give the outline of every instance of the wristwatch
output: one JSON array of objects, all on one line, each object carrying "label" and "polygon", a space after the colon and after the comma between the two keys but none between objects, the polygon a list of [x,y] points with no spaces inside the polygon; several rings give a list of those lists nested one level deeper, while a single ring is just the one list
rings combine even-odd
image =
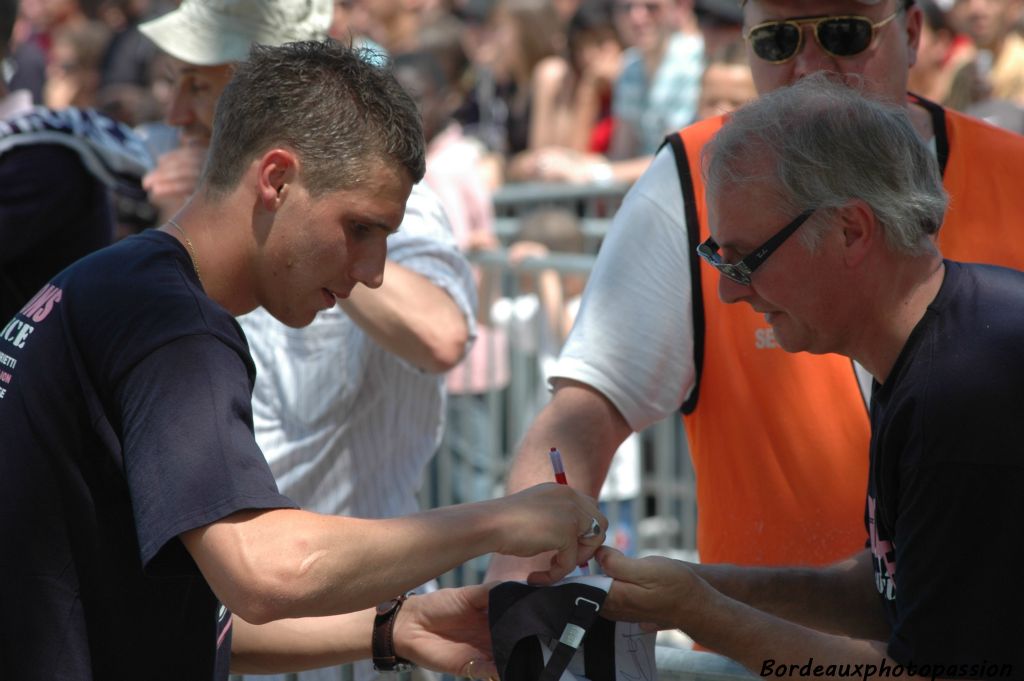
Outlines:
[{"label": "wristwatch", "polygon": [[380,671],[406,671],[412,669],[415,665],[408,660],[398,657],[395,653],[393,636],[395,622],[397,615],[405,601],[411,594],[406,594],[377,605],[372,634],[372,657],[375,670]]}]

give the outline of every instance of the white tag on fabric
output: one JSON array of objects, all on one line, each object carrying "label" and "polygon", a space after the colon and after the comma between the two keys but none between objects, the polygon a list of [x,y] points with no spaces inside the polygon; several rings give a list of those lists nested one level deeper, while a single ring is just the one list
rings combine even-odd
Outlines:
[{"label": "white tag on fabric", "polygon": [[586,631],[581,627],[572,623],[567,623],[559,640],[559,642],[576,650],[582,642]]}]

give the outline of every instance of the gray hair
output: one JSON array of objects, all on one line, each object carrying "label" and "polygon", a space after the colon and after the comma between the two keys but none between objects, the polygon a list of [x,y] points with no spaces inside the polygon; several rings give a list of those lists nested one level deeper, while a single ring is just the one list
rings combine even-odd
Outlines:
[{"label": "gray hair", "polygon": [[[736,112],[704,149],[702,159],[708,199],[749,184],[771,182],[777,186],[781,207],[794,215],[813,207],[821,214],[840,208],[853,199],[866,201],[883,227],[890,249],[916,255],[934,248],[931,237],[941,226],[947,202],[936,159],[912,127],[906,109],[863,96],[853,87],[837,82],[825,73],[805,77],[794,85],[766,94]],[[806,246],[813,249],[829,221],[812,219],[799,233]]]},{"label": "gray hair", "polygon": [[207,192],[215,196],[233,189],[251,162],[276,145],[295,149],[302,162],[303,182],[313,196],[358,186],[370,167],[383,161],[405,169],[413,183],[420,181],[425,173],[425,149],[419,114],[415,104],[387,69],[369,64],[364,53],[332,41],[305,41],[273,47],[254,45],[247,61],[240,63],[217,105],[211,143],[203,178]]}]

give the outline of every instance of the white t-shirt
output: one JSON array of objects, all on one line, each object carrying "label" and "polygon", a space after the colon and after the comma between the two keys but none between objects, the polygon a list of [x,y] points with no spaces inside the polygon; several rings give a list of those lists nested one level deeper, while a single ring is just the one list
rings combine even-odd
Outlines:
[{"label": "white t-shirt", "polygon": [[633,430],[640,431],[678,409],[695,384],[689,250],[680,184],[672,150],[666,146],[657,154],[648,170],[640,177],[627,194],[602,245],[585,290],[578,317],[548,378],[562,377],[576,380],[598,389],[617,407]]}]

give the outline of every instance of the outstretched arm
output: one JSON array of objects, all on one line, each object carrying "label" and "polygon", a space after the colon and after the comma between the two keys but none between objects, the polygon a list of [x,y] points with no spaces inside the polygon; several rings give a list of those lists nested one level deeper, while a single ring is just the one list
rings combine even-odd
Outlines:
[{"label": "outstretched arm", "polygon": [[740,567],[729,565],[693,565],[694,572],[716,590],[734,599],[771,614],[818,630],[851,636],[883,640],[888,637],[888,625],[878,604],[869,550],[864,551],[826,568],[794,567],[780,568]]},{"label": "outstretched arm", "polygon": [[589,558],[604,537],[583,537],[596,517],[604,529],[608,526],[593,500],[559,484],[537,486],[512,496],[474,504],[441,508],[401,518],[374,520],[323,515],[298,510],[240,511],[216,522],[179,535],[218,599],[236,615],[256,625],[283,618],[331,615],[362,610],[411,589],[478,555],[494,552],[528,556],[554,550],[556,556],[531,577],[539,583],[550,583],[567,575],[577,563]]},{"label": "outstretched arm", "polygon": [[[654,623],[660,628],[680,628],[703,646],[739,661],[756,674],[771,675],[773,669],[799,667],[811,659],[823,665],[874,665],[876,673],[882,661],[897,666],[885,656],[887,633],[878,596],[863,585],[873,585],[870,564],[858,558],[838,569],[800,571],[732,569],[727,588],[735,594],[748,596],[751,601],[793,616],[795,622],[731,597],[700,577],[701,567],[660,557],[633,560],[612,549],[602,548],[597,556],[606,574],[616,579],[602,612],[613,619]],[[820,623],[824,630],[803,623]],[[787,597],[793,597],[795,603],[785,604]],[[852,623],[854,631],[843,630]],[[744,572],[752,578],[746,583]],[[780,588],[772,594],[773,584]],[[847,608],[855,613],[842,612]]]}]

